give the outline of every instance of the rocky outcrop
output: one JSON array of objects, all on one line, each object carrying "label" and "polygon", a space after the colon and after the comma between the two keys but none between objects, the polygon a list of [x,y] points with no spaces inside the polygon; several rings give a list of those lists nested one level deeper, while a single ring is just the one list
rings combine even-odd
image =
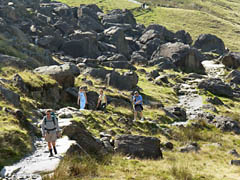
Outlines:
[{"label": "rocky outcrop", "polygon": [[191,45],[193,41],[191,35],[187,32],[184,30],[179,30],[181,31],[178,31],[175,33],[175,37],[179,42],[183,42],[182,43]]},{"label": "rocky outcrop", "polygon": [[120,135],[122,136],[117,136],[114,143],[114,150],[119,153],[123,153],[123,154],[138,158],[151,159],[155,159],[162,158],[162,153],[160,147],[160,141],[158,138],[152,137],[139,136],[129,135]]},{"label": "rocky outcrop", "polygon": [[194,45],[195,48],[199,49],[203,52],[211,52],[219,54],[223,54],[225,51],[225,47],[224,43],[221,39],[214,35],[210,34],[201,34],[195,42]]},{"label": "rocky outcrop", "polygon": [[96,35],[93,34],[89,32],[88,34],[87,32],[81,33],[79,32],[72,35],[73,40],[66,41],[63,45],[61,49],[63,51],[68,55],[72,56],[74,58],[81,57],[97,58],[100,54],[98,47],[97,39]]},{"label": "rocky outcrop", "polygon": [[168,117],[172,118],[176,121],[186,121],[187,119],[186,111],[182,108],[175,106],[171,107],[166,107],[163,109]]},{"label": "rocky outcrop", "polygon": [[133,26],[133,27],[136,26],[136,21],[133,15],[130,11],[126,9],[124,10],[116,9],[111,11],[107,14],[103,16],[102,20],[103,24],[113,23],[122,24],[129,24]]},{"label": "rocky outcrop", "polygon": [[105,40],[111,44],[115,45],[118,52],[119,53],[120,53],[126,56],[127,58],[129,55],[129,48],[127,40],[125,39],[125,35],[123,30],[121,28],[113,26],[109,28],[104,31],[104,34],[107,40]]},{"label": "rocky outcrop", "polygon": [[114,71],[106,75],[106,83],[107,85],[112,86],[121,90],[133,90],[136,86],[138,82],[138,75],[134,72],[127,72],[123,74],[122,75],[117,72]]},{"label": "rocky outcrop", "polygon": [[203,56],[199,51],[194,48],[193,48],[188,45],[182,43],[176,42],[178,43],[167,43],[160,46],[158,48],[153,54],[152,57],[152,59],[156,59],[160,57],[163,57],[170,58],[173,63],[174,64],[179,68],[180,68],[185,71],[189,72],[193,72],[204,73],[204,69],[201,63],[204,57]]},{"label": "rocky outcrop", "polygon": [[233,97],[233,91],[231,87],[227,84],[222,81],[221,79],[217,79],[217,78],[215,79],[214,78],[210,79],[204,80],[199,83],[198,88],[206,90],[216,95],[220,96],[231,97],[229,98]]},{"label": "rocky outcrop", "polygon": [[[91,155],[96,156],[102,157],[106,152],[102,144],[97,141],[96,140],[86,129],[82,123],[73,121],[71,125],[68,126],[63,129],[63,134],[68,136],[71,140],[75,140],[79,146],[78,147],[74,146],[69,149],[68,153],[77,153],[83,151]],[[77,147],[78,151],[75,151]]]},{"label": "rocky outcrop", "polygon": [[237,134],[240,134],[240,127],[238,122],[234,120],[229,117],[220,116],[216,116],[211,123],[215,125],[218,128],[225,132],[233,132]]},{"label": "rocky outcrop", "polygon": [[61,65],[46,66],[40,67],[35,69],[34,72],[36,73],[49,75],[57,81],[63,88],[72,87],[74,86],[74,80],[75,76],[79,75],[80,72],[78,67],[73,64],[69,63]]},{"label": "rocky outcrop", "polygon": [[200,149],[199,145],[196,143],[190,143],[185,146],[180,148],[180,152],[184,153],[185,152],[198,152]]}]

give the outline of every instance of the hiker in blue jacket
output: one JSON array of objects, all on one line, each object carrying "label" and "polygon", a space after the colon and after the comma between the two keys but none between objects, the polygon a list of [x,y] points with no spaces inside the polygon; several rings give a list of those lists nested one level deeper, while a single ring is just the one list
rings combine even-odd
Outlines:
[{"label": "hiker in blue jacket", "polygon": [[144,120],[142,112],[143,110],[143,101],[142,96],[137,92],[139,91],[135,91],[134,94],[133,98],[134,110],[134,121],[136,121],[137,115],[139,112],[141,119],[142,122]]},{"label": "hiker in blue jacket", "polygon": [[59,130],[58,120],[55,115],[51,115],[52,110],[47,110],[46,112],[46,116],[44,116],[44,117],[41,124],[42,135],[48,143],[48,148],[50,153],[49,157],[52,157],[53,155],[52,149],[53,149],[55,154],[57,154],[56,145],[56,141],[58,136]]}]

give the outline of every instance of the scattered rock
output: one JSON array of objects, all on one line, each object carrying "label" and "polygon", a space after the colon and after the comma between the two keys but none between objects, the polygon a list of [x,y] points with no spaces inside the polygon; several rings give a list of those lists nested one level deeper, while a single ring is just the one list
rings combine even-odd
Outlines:
[{"label": "scattered rock", "polygon": [[231,52],[227,54],[221,58],[221,60],[224,65],[229,68],[238,69],[236,68],[240,67],[240,52]]},{"label": "scattered rock", "polygon": [[178,67],[185,71],[190,72],[204,73],[204,69],[201,63],[202,62],[204,58],[202,54],[196,49],[191,47],[188,45],[181,43],[177,42],[175,43],[167,43],[160,46],[158,48],[153,54],[151,59],[155,59],[159,57],[165,57],[170,58],[173,63],[174,64]]},{"label": "scattered rock", "polygon": [[129,135],[120,135],[122,136],[117,136],[115,139],[114,146],[114,150],[117,152],[122,153],[126,155],[128,155],[139,158],[146,158],[155,159],[162,158],[162,153],[160,149],[160,141],[158,138],[152,137],[139,136]]},{"label": "scattered rock", "polygon": [[166,142],[164,145],[165,148],[171,150],[173,150],[174,146],[171,142]]},{"label": "scattered rock", "polygon": [[236,70],[231,71],[227,76],[226,79],[231,80],[229,81],[236,84],[240,84],[240,71]]},{"label": "scattered rock", "polygon": [[194,152],[192,151],[197,152],[201,149],[200,148],[199,145],[196,143],[191,143],[185,146],[180,148],[180,152]]},{"label": "scattered rock", "polygon": [[222,81],[221,79],[216,78],[212,78],[210,79],[204,80],[199,83],[198,88],[203,89],[209,91],[214,94],[219,96],[223,96],[231,98],[232,96],[233,98],[233,91],[231,87],[227,84]]},{"label": "scattered rock", "polygon": [[215,98],[207,98],[206,101],[215,105],[224,105],[224,103],[217,97],[213,97]]},{"label": "scattered rock", "polygon": [[237,134],[240,134],[240,129],[239,124],[238,122],[233,120],[229,117],[220,116],[216,116],[212,122],[211,123],[215,124],[216,127],[221,129],[223,131],[233,132]]},{"label": "scattered rock", "polygon": [[230,165],[233,165],[240,166],[240,160],[231,160],[230,163]]},{"label": "scattered rock", "polygon": [[177,121],[186,121],[187,119],[186,111],[184,109],[177,106],[173,106],[171,107],[165,107],[163,110],[165,111],[166,115],[170,117],[175,119]]},{"label": "scattered rock", "polygon": [[218,112],[215,106],[211,104],[205,104],[201,107],[204,109],[209,110],[216,113]]},{"label": "scattered rock", "polygon": [[228,154],[230,154],[238,158],[240,157],[239,153],[235,150],[237,149],[233,149],[229,151]]}]

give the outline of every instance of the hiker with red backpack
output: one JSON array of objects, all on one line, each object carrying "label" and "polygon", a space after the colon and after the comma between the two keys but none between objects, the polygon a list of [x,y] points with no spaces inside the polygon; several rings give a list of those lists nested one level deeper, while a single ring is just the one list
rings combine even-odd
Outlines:
[{"label": "hiker with red backpack", "polygon": [[56,116],[54,114],[53,115],[51,110],[47,110],[46,112],[46,116],[44,116],[43,120],[41,125],[42,135],[48,143],[48,148],[50,153],[49,157],[52,157],[53,155],[53,151],[54,149],[54,153],[57,154],[56,146],[56,142],[58,135],[60,131],[59,130],[58,120]]}]

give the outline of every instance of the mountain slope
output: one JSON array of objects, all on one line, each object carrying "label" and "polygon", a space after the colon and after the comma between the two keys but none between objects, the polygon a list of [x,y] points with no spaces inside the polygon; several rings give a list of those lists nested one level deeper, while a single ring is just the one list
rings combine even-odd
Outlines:
[{"label": "mountain slope", "polygon": [[165,0],[150,0],[148,1],[140,0],[141,2],[145,2],[150,5],[150,9],[145,10],[139,9],[140,5],[123,0],[104,0],[100,1],[94,0],[89,1],[83,0],[59,0],[72,6],[78,6],[81,4],[89,4],[93,3],[97,5],[106,11],[109,10],[118,8],[122,9],[124,8],[131,9],[135,15],[138,22],[143,24],[148,25],[153,23],[160,24],[171,30],[175,32],[179,30],[185,30],[190,33],[195,41],[200,34],[212,33],[216,35],[223,40],[228,48],[233,51],[239,51],[240,44],[239,40],[240,28],[239,20],[240,14],[240,3],[236,0],[231,1],[223,0],[218,1],[210,0],[199,1],[197,0],[183,0],[179,1],[175,0],[171,1]]}]

